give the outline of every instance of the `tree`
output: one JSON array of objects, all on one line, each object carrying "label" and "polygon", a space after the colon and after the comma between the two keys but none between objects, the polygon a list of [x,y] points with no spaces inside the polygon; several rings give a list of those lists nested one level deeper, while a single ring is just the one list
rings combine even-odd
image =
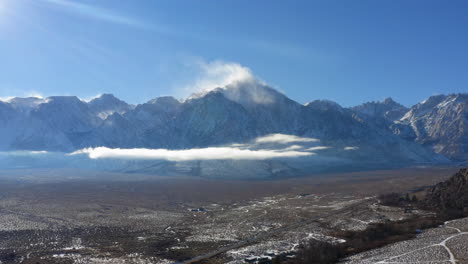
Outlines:
[{"label": "tree", "polygon": [[406,193],[405,197],[405,201],[409,202],[410,200],[411,202],[410,198],[409,193]]},{"label": "tree", "polygon": [[281,264],[281,257],[280,256],[276,256],[272,261],[272,264]]}]

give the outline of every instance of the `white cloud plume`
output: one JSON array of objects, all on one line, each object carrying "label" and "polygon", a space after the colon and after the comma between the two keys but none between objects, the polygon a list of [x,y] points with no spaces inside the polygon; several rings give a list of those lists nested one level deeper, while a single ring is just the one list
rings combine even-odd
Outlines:
[{"label": "white cloud plume", "polygon": [[150,159],[176,161],[205,160],[225,160],[229,159],[242,160],[259,160],[275,158],[286,158],[310,156],[315,154],[310,152],[292,151],[266,150],[256,150],[242,149],[230,147],[214,147],[194,149],[179,150],[157,149],[144,149],[140,148],[134,149],[113,149],[105,147],[99,147],[95,148],[87,148],[71,153],[70,155],[86,154],[92,159],[112,158],[119,159]]},{"label": "white cloud plume", "polygon": [[232,62],[216,61],[208,62],[199,59],[192,63],[197,69],[198,75],[193,83],[184,87],[185,93],[190,94],[205,93],[217,88],[222,88],[228,85],[237,83],[238,82],[249,82],[258,81],[250,69],[238,63]]},{"label": "white cloud plume", "polygon": [[258,138],[254,141],[257,143],[276,143],[281,144],[307,142],[319,142],[319,139],[304,137],[299,137],[294,135],[280,134],[271,134],[261,137]]}]

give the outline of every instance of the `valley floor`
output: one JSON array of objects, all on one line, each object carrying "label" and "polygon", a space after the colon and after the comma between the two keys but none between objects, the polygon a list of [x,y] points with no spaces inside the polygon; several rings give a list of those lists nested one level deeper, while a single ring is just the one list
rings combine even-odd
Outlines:
[{"label": "valley floor", "polygon": [[[132,175],[106,174],[71,171],[0,171],[0,263],[175,263],[194,263],[188,260],[198,256],[205,263],[242,263],[270,258],[279,254],[293,255],[299,245],[313,238],[340,243],[340,239],[332,236],[334,230],[362,230],[370,223],[401,219],[416,215],[429,214],[422,211],[405,212],[400,208],[381,206],[374,195],[385,192],[413,189],[438,182],[449,177],[457,168],[414,169],[319,175],[307,178],[269,181],[234,182],[200,179],[173,179]],[[448,254],[447,260],[463,259],[459,252],[465,249],[458,244],[467,244],[466,223],[452,221],[443,228],[431,230],[419,235],[418,240],[398,243],[392,246],[354,256],[349,259],[350,264],[377,260],[387,264],[410,256],[405,250],[434,245],[429,250],[438,256],[437,261]],[[446,249],[444,245],[453,253],[453,259]]]}]

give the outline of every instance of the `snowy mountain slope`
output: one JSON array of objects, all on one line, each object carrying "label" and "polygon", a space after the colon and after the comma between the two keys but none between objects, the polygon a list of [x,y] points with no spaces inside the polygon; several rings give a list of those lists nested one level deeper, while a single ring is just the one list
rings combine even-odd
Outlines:
[{"label": "snowy mountain slope", "polygon": [[188,148],[195,147],[202,147],[229,143],[242,142],[253,138],[258,135],[254,117],[248,113],[246,109],[239,104],[228,99],[219,91],[213,91],[201,97],[192,99],[185,102],[175,120],[175,124],[173,132],[176,147]]},{"label": "snowy mountain slope", "polygon": [[260,82],[248,81],[243,82],[239,82],[229,85],[222,89],[219,89],[227,99],[241,104],[250,114],[256,118],[258,132],[261,134],[275,133],[294,134],[300,124],[299,118],[302,107],[300,104],[288,98],[288,97],[272,88]]},{"label": "snowy mountain slope", "polygon": [[46,103],[49,101],[45,98],[41,98],[31,97],[24,98],[16,97],[9,100],[8,101],[9,105],[15,109],[19,111],[24,113],[28,113],[33,110],[38,108],[37,107],[41,104]]},{"label": "snowy mountain slope", "polygon": [[[343,108],[334,102],[321,100],[316,100],[305,105],[303,110],[300,134],[304,136],[319,138],[323,145],[332,146],[336,149],[345,149],[348,147],[348,151],[341,151],[334,153],[334,156],[346,158],[356,161],[365,160],[370,163],[373,162],[383,163],[386,161],[405,163],[432,162],[443,161],[425,148],[414,142],[405,140],[394,134],[385,127],[381,127],[371,122],[362,119],[356,116],[352,110]],[[357,147],[355,149],[349,148],[351,146]]]},{"label": "snowy mountain slope", "polygon": [[406,124],[397,121],[403,117],[407,113],[409,109],[403,105],[396,103],[392,98],[387,98],[381,102],[369,102],[350,108],[351,111],[356,114],[357,117],[363,120],[370,125],[377,127],[381,129],[386,129],[397,135],[405,139],[413,142],[416,136],[412,128]]},{"label": "snowy mountain slope", "polygon": [[[266,161],[236,162],[205,161],[198,163],[148,161],[135,163],[132,171],[177,170],[215,174],[208,166],[217,167],[217,172],[228,171],[238,165],[255,172],[252,165],[270,175],[275,171],[292,171],[296,173],[303,168],[319,167],[327,162],[329,167],[341,164],[358,164],[362,167],[393,165],[430,164],[448,161],[435,152],[457,159],[466,159],[467,148],[466,119],[467,95],[435,96],[409,109],[389,99],[368,103],[352,108],[344,108],[332,101],[318,100],[302,105],[263,83],[250,80],[236,83],[194,96],[182,102],[172,97],[159,97],[134,107],[108,94],[87,102],[72,96],[63,96],[44,98],[16,98],[6,102],[0,102],[0,150],[38,150],[71,152],[83,148],[104,146],[110,148],[184,149],[249,144],[258,137],[273,134],[282,134],[319,139],[321,146],[307,146],[302,143],[285,145],[280,142],[271,142],[280,151],[287,148],[313,151],[315,156],[296,160],[294,167],[292,159],[275,163],[278,169],[271,169]],[[137,167],[144,163],[147,169]]]},{"label": "snowy mountain slope", "polygon": [[127,112],[132,109],[132,106],[110,94],[103,94],[98,97],[88,102],[88,106],[90,110],[95,115],[104,120],[109,116],[115,113],[121,114],[125,114]]},{"label": "snowy mountain slope", "polygon": [[351,108],[352,111],[359,115],[360,118],[365,119],[384,119],[392,122],[401,118],[408,112],[408,108],[396,102],[391,98],[387,98],[381,102],[370,102],[359,105]]},{"label": "snowy mountain slope", "polygon": [[106,146],[115,148],[119,147],[124,148],[132,148],[136,147],[145,148],[150,148],[165,147],[169,145],[174,119],[180,108],[181,103],[172,97],[159,97],[149,101],[146,103],[140,104],[124,113],[115,112],[104,120],[101,125],[94,129],[87,137],[88,142],[94,142],[89,146]]},{"label": "snowy mountain slope", "polygon": [[431,146],[435,152],[440,153],[448,157],[459,160],[464,160],[468,159],[468,94],[454,94],[445,96],[443,95],[433,96],[422,102],[412,107],[399,122],[411,126],[415,133],[417,142],[421,144]]}]

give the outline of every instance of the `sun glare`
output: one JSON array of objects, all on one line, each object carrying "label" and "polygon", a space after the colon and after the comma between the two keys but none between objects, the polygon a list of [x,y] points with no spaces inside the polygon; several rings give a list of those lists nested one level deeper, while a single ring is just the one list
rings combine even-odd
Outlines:
[{"label": "sun glare", "polygon": [[0,20],[1,22],[4,18],[5,13],[6,15],[7,7],[7,1],[9,0],[0,0]]},{"label": "sun glare", "polygon": [[0,0],[0,27],[11,29],[11,28],[10,24],[15,23],[11,20],[15,17],[13,11],[15,10],[14,5],[17,3],[13,2],[16,0]]}]

